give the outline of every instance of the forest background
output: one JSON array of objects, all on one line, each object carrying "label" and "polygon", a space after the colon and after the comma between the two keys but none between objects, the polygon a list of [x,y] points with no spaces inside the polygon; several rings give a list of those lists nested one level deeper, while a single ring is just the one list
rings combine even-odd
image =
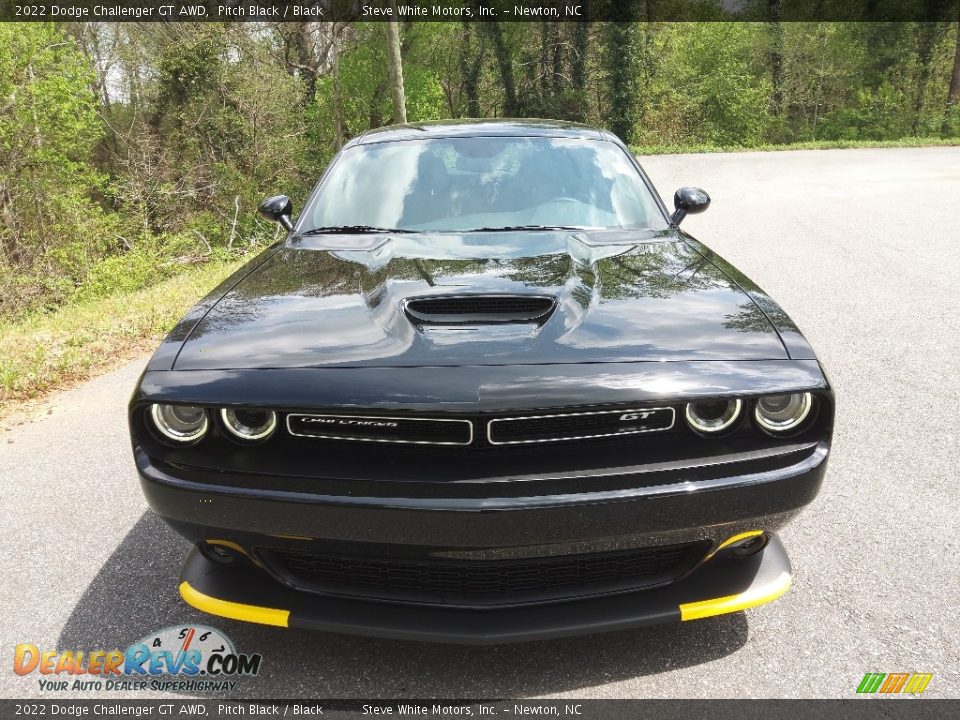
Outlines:
[{"label": "forest background", "polygon": [[779,22],[775,0],[762,3],[767,19],[756,22],[327,23],[0,23],[0,410],[91,373],[154,342],[190,304],[254,252],[277,237],[278,228],[257,218],[256,205],[265,195],[285,193],[299,206],[339,146],[360,132],[402,119],[413,122],[445,118],[538,117],[578,121],[609,128],[639,153],[893,145],[960,144],[960,20],[937,15],[939,4],[931,2],[931,22]]}]

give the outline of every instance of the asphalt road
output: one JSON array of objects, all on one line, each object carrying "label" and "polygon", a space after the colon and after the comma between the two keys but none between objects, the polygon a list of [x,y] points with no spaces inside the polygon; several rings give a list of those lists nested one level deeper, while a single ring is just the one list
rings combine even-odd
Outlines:
[{"label": "asphalt road", "polygon": [[958,413],[960,406],[960,148],[821,151],[654,157],[644,163],[667,200],[681,183],[703,186],[714,198],[707,214],[688,218],[684,226],[767,289],[797,321],[820,355],[838,395],[835,447],[823,492],[782,535],[795,569],[795,588],[778,602],[743,613],[671,626],[566,640],[478,649],[295,632],[212,619],[184,606],[176,592],[179,564],[188,547],[147,510],[135,478],[124,421],[124,406],[145,358],[51,399],[31,420],[0,434],[0,578],[0,696],[41,696],[36,677],[16,677],[9,664],[16,644],[85,649],[123,647],[155,629],[198,620],[224,629],[241,651],[264,654],[264,672],[240,686],[239,694],[266,697],[496,697],[557,696],[604,697],[851,697],[864,671],[935,673],[926,695],[960,697],[960,492]]}]

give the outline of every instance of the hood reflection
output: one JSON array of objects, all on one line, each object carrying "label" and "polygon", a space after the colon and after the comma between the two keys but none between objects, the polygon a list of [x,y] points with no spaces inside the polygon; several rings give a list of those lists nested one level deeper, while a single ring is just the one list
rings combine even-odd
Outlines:
[{"label": "hood reflection", "polygon": [[[193,330],[176,363],[177,369],[224,369],[246,367],[473,365],[687,360],[786,359],[784,346],[762,310],[716,264],[682,240],[651,233],[622,233],[520,232],[431,236],[409,235],[346,250],[338,238],[323,238],[329,250],[310,242],[291,243],[234,287]],[[557,299],[557,309],[544,325],[498,327],[476,323],[449,331],[417,328],[401,310],[404,299],[443,294],[549,294]]]}]

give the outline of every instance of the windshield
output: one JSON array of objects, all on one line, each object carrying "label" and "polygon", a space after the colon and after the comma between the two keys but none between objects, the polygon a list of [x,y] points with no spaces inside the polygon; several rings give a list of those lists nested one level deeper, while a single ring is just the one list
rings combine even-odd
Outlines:
[{"label": "windshield", "polygon": [[388,142],[348,148],[333,165],[311,207],[307,208],[300,232],[326,228],[384,228],[411,231],[457,232],[525,227],[665,229],[668,225],[644,181],[623,150],[611,142],[564,138],[527,137],[465,137]]}]

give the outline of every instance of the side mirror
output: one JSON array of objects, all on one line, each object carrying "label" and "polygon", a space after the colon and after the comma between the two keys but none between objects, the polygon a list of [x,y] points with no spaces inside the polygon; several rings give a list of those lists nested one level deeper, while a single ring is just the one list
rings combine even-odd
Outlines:
[{"label": "side mirror", "polygon": [[265,198],[259,205],[259,213],[265,220],[281,223],[288,232],[294,227],[291,218],[293,211],[293,207],[292,202],[288,196],[282,195]]},{"label": "side mirror", "polygon": [[703,212],[709,207],[711,200],[709,196],[704,190],[693,187],[682,187],[675,192],[674,199],[675,212],[671,216],[671,223],[678,227],[687,214],[695,214]]}]

